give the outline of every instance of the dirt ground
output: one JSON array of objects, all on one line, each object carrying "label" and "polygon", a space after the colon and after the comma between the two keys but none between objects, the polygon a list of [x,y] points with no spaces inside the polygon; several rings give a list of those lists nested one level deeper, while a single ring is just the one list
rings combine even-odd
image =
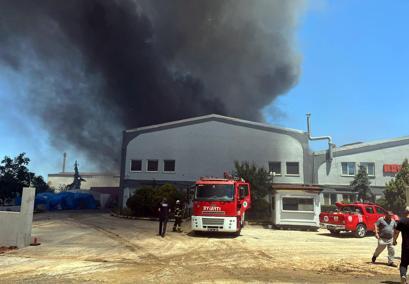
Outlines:
[{"label": "dirt ground", "polygon": [[[157,222],[140,220],[119,219],[102,212],[57,212],[34,215],[33,236],[37,236],[42,245],[0,253],[0,283],[26,282],[35,283],[208,283],[388,283],[400,283],[398,269],[386,266],[386,250],[379,258],[377,264],[369,263],[377,240],[372,236],[361,239],[346,234],[339,237],[333,237],[324,230],[317,232],[274,230],[253,225],[246,226],[239,237],[216,234],[202,234],[198,236],[190,234],[186,223],[185,233],[169,232],[164,239],[157,235]],[[400,256],[400,245],[396,249],[396,256]]]}]

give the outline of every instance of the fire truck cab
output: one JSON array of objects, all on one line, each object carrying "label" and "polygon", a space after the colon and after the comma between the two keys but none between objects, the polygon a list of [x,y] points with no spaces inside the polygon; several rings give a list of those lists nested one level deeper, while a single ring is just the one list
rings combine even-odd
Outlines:
[{"label": "fire truck cab", "polygon": [[224,178],[226,179],[216,178],[202,178],[196,182],[193,205],[192,226],[192,231],[208,231],[231,232],[239,233],[244,225],[245,215],[251,204],[250,185],[242,179]]}]

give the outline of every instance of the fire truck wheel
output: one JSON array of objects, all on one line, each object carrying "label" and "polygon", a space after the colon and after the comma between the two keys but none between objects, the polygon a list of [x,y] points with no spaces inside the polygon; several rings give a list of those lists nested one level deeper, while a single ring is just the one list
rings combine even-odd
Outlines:
[{"label": "fire truck wheel", "polygon": [[365,225],[361,223],[359,224],[358,224],[356,228],[355,235],[356,237],[361,238],[365,237],[366,235],[367,230]]}]

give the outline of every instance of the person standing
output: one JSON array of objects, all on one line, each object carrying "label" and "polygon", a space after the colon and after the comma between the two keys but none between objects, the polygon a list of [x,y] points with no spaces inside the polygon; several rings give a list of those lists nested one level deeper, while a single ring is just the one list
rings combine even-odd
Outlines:
[{"label": "person standing", "polygon": [[397,245],[397,239],[399,235],[400,231],[402,234],[402,239],[401,256],[400,271],[401,283],[406,284],[407,282],[407,268],[409,264],[409,206],[405,208],[405,217],[399,220],[396,227],[393,240],[393,245]]},{"label": "person standing", "polygon": [[159,212],[159,235],[162,237],[164,237],[166,233],[167,224],[170,210],[170,208],[166,198],[163,198],[158,210]]},{"label": "person standing", "polygon": [[181,204],[180,200],[176,200],[176,202],[174,214],[175,220],[173,228],[174,233],[176,231],[177,231],[181,232],[183,230],[181,229],[183,214],[183,208]]},{"label": "person standing", "polygon": [[372,259],[372,263],[375,263],[377,257],[381,254],[383,250],[387,247],[388,253],[388,266],[397,267],[394,263],[394,256],[395,250],[394,252],[393,242],[394,230],[396,227],[396,222],[392,219],[393,215],[392,211],[388,211],[384,217],[380,217],[375,224],[375,236],[378,240],[378,245],[373,255]]}]

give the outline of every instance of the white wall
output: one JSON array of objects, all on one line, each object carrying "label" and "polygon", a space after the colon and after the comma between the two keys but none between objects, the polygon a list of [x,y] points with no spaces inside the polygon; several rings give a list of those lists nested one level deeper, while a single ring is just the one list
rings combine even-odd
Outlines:
[{"label": "white wall", "polygon": [[30,245],[31,241],[32,222],[33,216],[34,203],[35,195],[35,188],[24,188],[23,191],[21,208],[20,212],[14,212],[0,211],[0,246],[11,246],[24,247]]},{"label": "white wall", "polygon": [[[289,225],[308,226],[319,227],[320,201],[320,194],[316,192],[309,192],[302,190],[279,190],[275,192],[275,215],[273,219],[275,221],[274,225]],[[314,212],[291,211],[287,211],[283,210],[282,203],[282,199],[286,197],[312,198],[314,201]]]},{"label": "white wall", "polygon": [[383,173],[383,164],[401,164],[405,158],[409,158],[409,145],[402,145],[404,146],[399,146],[388,148],[365,152],[340,156],[341,157],[334,157],[333,161],[332,161],[329,173],[327,175],[326,163],[322,164],[318,169],[318,182],[322,185],[349,185],[354,177],[350,177],[342,176],[342,171],[341,162],[356,162],[356,172],[358,169],[359,163],[363,162],[371,162],[375,163],[375,177],[370,177],[371,185],[374,186],[385,186],[385,183],[389,181],[393,178],[393,175]]},{"label": "white wall", "polygon": [[[304,151],[301,143],[289,135],[216,121],[208,121],[195,124],[141,134],[128,143],[126,157],[125,180],[158,180],[181,181],[194,181],[202,176],[210,176],[221,177],[223,173],[234,170],[234,160],[253,162],[259,166],[268,169],[268,161],[281,161],[282,175],[274,177],[276,183],[304,183],[303,160]],[[299,162],[300,172],[299,176],[287,176],[285,162]],[[176,160],[176,169],[174,173],[163,173],[163,160]],[[147,159],[159,159],[159,172],[146,172]],[[142,160],[142,172],[135,173],[130,171],[130,159]]]}]

